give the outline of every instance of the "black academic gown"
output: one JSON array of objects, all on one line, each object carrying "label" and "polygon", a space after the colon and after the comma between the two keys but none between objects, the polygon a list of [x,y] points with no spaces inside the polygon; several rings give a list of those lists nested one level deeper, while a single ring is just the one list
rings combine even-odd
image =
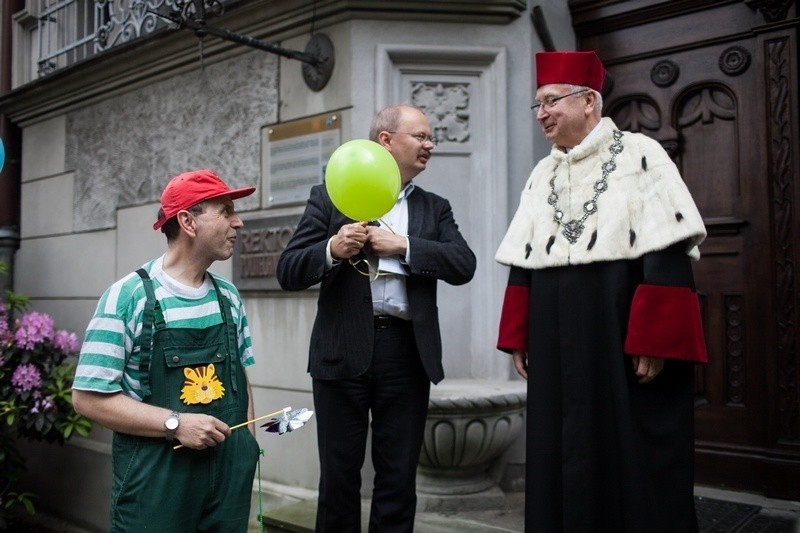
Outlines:
[{"label": "black academic gown", "polygon": [[[528,409],[527,424],[526,532],[691,532],[697,530],[693,493],[693,363],[668,359],[662,372],[650,383],[638,384],[630,358],[624,348],[635,290],[641,285],[693,288],[691,266],[682,243],[667,250],[650,253],[636,259],[603,262],[535,270],[511,267],[509,288],[527,288]],[[506,305],[504,320],[513,320],[513,314]],[[499,349],[511,350],[503,345],[503,320]]]}]

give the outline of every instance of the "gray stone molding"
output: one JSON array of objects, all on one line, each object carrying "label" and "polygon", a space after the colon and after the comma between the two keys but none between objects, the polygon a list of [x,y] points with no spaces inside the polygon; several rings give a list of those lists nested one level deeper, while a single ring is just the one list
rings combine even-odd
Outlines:
[{"label": "gray stone molding", "polygon": [[459,292],[460,304],[449,301],[442,302],[440,315],[448,321],[460,321],[458,335],[445,336],[445,372],[452,377],[464,377],[465,368],[469,377],[493,378],[506,376],[507,360],[500,358],[487,359],[486,349],[494,345],[496,338],[496,322],[504,286],[505,275],[494,259],[495,250],[506,230],[506,218],[491,215],[508,212],[508,160],[507,53],[505,48],[378,44],[376,52],[375,106],[380,108],[390,103],[403,102],[415,103],[424,109],[436,134],[445,138],[435,149],[431,166],[438,165],[436,178],[423,174],[420,179],[434,179],[433,185],[446,184],[444,195],[452,202],[456,217],[478,260],[475,278]]}]

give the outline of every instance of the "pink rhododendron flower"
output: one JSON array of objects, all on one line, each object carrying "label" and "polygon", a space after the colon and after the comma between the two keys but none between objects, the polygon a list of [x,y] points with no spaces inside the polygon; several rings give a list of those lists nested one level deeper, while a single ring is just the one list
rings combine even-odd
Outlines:
[{"label": "pink rhododendron flower", "polygon": [[41,374],[38,368],[32,364],[20,364],[15,370],[12,376],[11,381],[12,384],[19,392],[32,390],[41,387],[42,383]]},{"label": "pink rhododendron flower", "polygon": [[53,337],[53,344],[55,348],[69,354],[75,354],[78,350],[78,336],[73,332],[69,332],[65,330],[58,330]]},{"label": "pink rhododendron flower", "polygon": [[[91,421],[76,413],[71,405],[71,387],[76,365],[69,357],[79,352],[78,335],[64,330],[55,330],[53,318],[48,314],[34,311],[26,312],[27,298],[16,293],[0,296],[0,411],[1,417],[0,454],[22,457],[22,439],[62,444],[75,435],[87,436],[92,426]],[[22,461],[4,461],[0,457],[0,477],[3,484],[0,490],[0,523],[6,509],[12,504],[24,502],[20,497],[3,501],[2,494],[16,494],[28,497],[16,487],[17,475],[25,467]],[[0,270],[4,266],[0,259]]]},{"label": "pink rhododendron flower", "polygon": [[22,316],[18,322],[18,327],[14,337],[17,345],[24,349],[32,349],[37,344],[53,337],[54,333],[54,321],[48,314],[32,311]]},{"label": "pink rhododendron flower", "polygon": [[34,404],[30,409],[29,414],[37,414],[41,412],[47,412],[52,410],[54,406],[50,398],[47,397],[41,398],[42,397],[35,399]]}]

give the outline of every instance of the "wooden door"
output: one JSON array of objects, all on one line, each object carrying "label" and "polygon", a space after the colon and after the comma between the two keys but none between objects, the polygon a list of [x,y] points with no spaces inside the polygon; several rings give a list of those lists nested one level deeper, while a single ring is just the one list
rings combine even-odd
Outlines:
[{"label": "wooden door", "polygon": [[[638,24],[622,21],[622,9],[604,19],[611,32],[584,36],[581,49],[595,48],[610,70],[604,93],[604,115],[611,117],[621,129],[642,132],[660,141],[675,161],[707,225],[708,238],[701,246],[702,259],[693,267],[700,294],[710,361],[696,370],[696,462],[698,483],[756,491],[772,496],[798,499],[800,491],[800,423],[798,419],[798,311],[797,246],[798,230],[797,202],[797,22],[770,29],[763,18],[767,15],[744,3],[697,12],[699,1],[688,15],[674,7]],[[597,23],[615,2],[591,2],[571,1],[577,31],[592,34],[592,15]],[[716,26],[716,38],[696,34],[696,25]],[[743,32],[743,14],[749,14],[755,31]],[[643,5],[659,3],[635,0],[640,12]],[[646,43],[637,49],[628,47],[634,42]]]}]

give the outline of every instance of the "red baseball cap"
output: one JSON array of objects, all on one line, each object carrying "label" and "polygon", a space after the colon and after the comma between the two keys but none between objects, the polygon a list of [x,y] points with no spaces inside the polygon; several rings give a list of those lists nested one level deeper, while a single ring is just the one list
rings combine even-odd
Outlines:
[{"label": "red baseball cap", "polygon": [[594,51],[570,51],[566,52],[537,52],[536,57],[537,88],[549,84],[567,84],[585,86],[600,92],[606,75],[606,70],[599,58]]},{"label": "red baseball cap", "polygon": [[153,229],[158,230],[171,218],[175,216],[179,211],[184,210],[204,201],[225,196],[233,200],[248,196],[255,191],[255,187],[247,187],[235,189],[231,189],[212,171],[203,169],[183,173],[172,178],[165,188],[161,196],[161,205],[164,215],[153,224]]}]

